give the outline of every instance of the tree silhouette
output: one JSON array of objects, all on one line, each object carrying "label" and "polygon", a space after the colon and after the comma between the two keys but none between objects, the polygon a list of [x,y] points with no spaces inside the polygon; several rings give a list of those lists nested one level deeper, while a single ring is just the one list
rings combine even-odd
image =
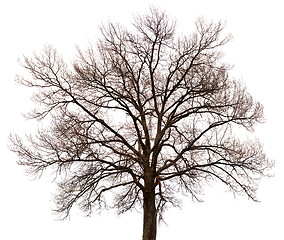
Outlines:
[{"label": "tree silhouette", "polygon": [[67,65],[52,46],[46,46],[41,54],[23,58],[22,65],[31,73],[31,78],[17,77],[19,83],[37,90],[33,97],[38,107],[28,114],[27,118],[46,119],[48,127],[39,129],[37,133],[23,141],[18,135],[10,135],[10,148],[20,156],[18,163],[27,167],[29,173],[41,176],[44,170],[50,168],[55,170],[58,186],[58,192],[55,198],[56,210],[65,219],[75,203],[88,214],[106,207],[117,208],[120,214],[136,207],[142,207],[144,212],[143,233],[143,240],[156,240],[157,219],[162,217],[166,207],[178,205],[178,193],[189,195],[193,198],[199,200],[203,184],[219,179],[235,194],[244,194],[254,200],[258,181],[262,176],[267,176],[272,164],[263,152],[261,144],[256,140],[240,141],[237,136],[236,125],[252,132],[255,124],[263,121],[263,106],[258,102],[254,101],[240,82],[230,79],[228,74],[230,66],[222,62],[222,52],[218,49],[230,40],[230,36],[221,37],[224,26],[221,22],[209,23],[201,19],[196,20],[196,31],[190,36],[175,36],[175,22],[168,17],[166,13],[152,8],[148,14],[135,16],[133,26],[133,32],[117,24],[110,23],[100,29],[102,35],[95,48],[91,46],[87,51],[78,50],[78,56],[71,66]]}]

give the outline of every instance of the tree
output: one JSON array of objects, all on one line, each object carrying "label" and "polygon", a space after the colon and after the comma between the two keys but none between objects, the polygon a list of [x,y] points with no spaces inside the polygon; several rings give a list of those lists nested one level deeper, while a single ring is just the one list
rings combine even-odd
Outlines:
[{"label": "tree", "polygon": [[[78,57],[70,67],[52,46],[46,46],[41,54],[23,58],[22,65],[31,73],[31,78],[17,77],[20,84],[37,89],[32,99],[39,105],[26,117],[49,121],[48,127],[39,129],[37,134],[28,136],[24,141],[17,135],[10,136],[10,148],[20,156],[18,163],[25,166],[30,173],[41,176],[42,172],[49,168],[55,170],[58,187],[58,192],[55,198],[57,212],[65,219],[75,203],[88,214],[106,207],[117,208],[120,214],[136,207],[142,207],[144,215],[143,230],[143,240],[156,240],[157,219],[161,219],[165,208],[178,205],[177,191],[189,196],[199,201],[203,185],[210,181],[220,180],[235,194],[244,194],[255,201],[258,180],[263,176],[268,176],[273,163],[265,156],[261,144],[256,140],[241,141],[237,133],[240,128],[253,132],[255,124],[263,121],[263,107],[250,96],[243,84],[229,77],[230,66],[222,62],[222,53],[219,49],[230,40],[230,36],[222,37],[224,26],[222,22],[209,23],[201,19],[197,20],[195,33],[189,36],[175,36],[175,22],[168,18],[167,14],[153,8],[146,16],[139,15],[134,18],[133,26],[135,31],[130,31],[118,24],[111,23],[100,28],[102,36],[95,47],[91,46],[87,51],[78,50]],[[112,196],[113,202],[108,201]]]}]

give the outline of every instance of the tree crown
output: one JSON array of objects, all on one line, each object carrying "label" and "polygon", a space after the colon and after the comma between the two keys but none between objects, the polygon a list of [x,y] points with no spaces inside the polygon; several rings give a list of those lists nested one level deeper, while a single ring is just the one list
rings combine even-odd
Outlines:
[{"label": "tree crown", "polygon": [[258,179],[267,174],[272,165],[264,153],[261,145],[257,140],[243,142],[239,140],[233,130],[234,126],[240,126],[252,132],[256,123],[263,122],[263,106],[255,101],[239,81],[231,80],[228,74],[230,66],[222,61],[223,54],[219,49],[230,40],[230,36],[222,37],[224,25],[220,22],[211,24],[202,19],[196,20],[196,31],[190,36],[175,37],[175,21],[168,18],[167,14],[153,8],[148,15],[135,17],[133,25],[135,31],[130,31],[118,24],[111,23],[100,28],[102,36],[95,47],[91,46],[87,51],[78,50],[78,57],[72,66],[68,66],[53,47],[47,46],[42,53],[31,58],[24,57],[23,66],[31,73],[31,78],[17,78],[21,84],[38,89],[33,98],[40,105],[30,113],[28,117],[42,119],[49,115],[52,121],[48,128],[39,130],[37,135],[28,137],[30,145],[26,144],[17,136],[11,137],[11,149],[19,154],[19,164],[26,166],[31,173],[39,174],[47,168],[54,166],[61,179],[58,183],[59,190],[56,197],[57,211],[67,217],[74,203],[78,203],[82,210],[91,213],[93,208],[102,208],[107,206],[104,196],[110,191],[115,195],[112,206],[124,212],[142,203],[146,193],[155,190],[157,212],[161,215],[166,206],[177,204],[176,192],[187,194],[198,200],[203,183],[217,179],[226,184],[233,193],[243,193],[255,200],[255,193]]}]

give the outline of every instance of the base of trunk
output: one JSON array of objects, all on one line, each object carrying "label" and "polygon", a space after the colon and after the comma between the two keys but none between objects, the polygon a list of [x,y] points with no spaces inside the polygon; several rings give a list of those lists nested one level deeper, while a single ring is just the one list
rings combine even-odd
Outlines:
[{"label": "base of trunk", "polygon": [[155,205],[155,191],[144,194],[144,203],[143,208],[144,212],[143,225],[143,240],[156,240],[157,230],[157,213]]}]

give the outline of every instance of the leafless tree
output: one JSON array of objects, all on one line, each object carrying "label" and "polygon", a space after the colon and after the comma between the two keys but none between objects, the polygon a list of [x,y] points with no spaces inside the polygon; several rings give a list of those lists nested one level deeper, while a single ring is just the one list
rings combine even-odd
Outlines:
[{"label": "leafless tree", "polygon": [[[67,218],[74,203],[88,214],[106,207],[116,208],[122,213],[134,208],[144,208],[143,240],[156,240],[157,219],[161,218],[165,209],[170,206],[176,206],[179,202],[177,193],[188,195],[199,201],[203,184],[219,179],[235,194],[244,194],[255,201],[258,180],[263,176],[267,176],[273,164],[265,155],[261,144],[256,140],[241,141],[236,130],[240,127],[252,132],[256,123],[263,122],[263,106],[258,102],[254,101],[240,82],[231,79],[228,74],[230,67],[222,62],[222,53],[219,49],[230,40],[230,36],[223,36],[224,23],[209,23],[201,19],[196,20],[196,31],[191,36],[175,35],[175,22],[162,11],[152,8],[147,15],[139,15],[134,18],[133,32],[113,22],[100,28],[102,36],[96,45],[84,51],[78,49],[78,56],[71,66],[67,65],[52,46],[45,47],[41,54],[23,58],[22,65],[31,73],[31,78],[17,77],[19,83],[37,90],[33,97],[38,107],[28,114],[27,118],[46,119],[49,123],[47,129],[40,129],[37,134],[28,137],[24,141],[16,135],[11,135],[11,150],[19,155],[19,164],[26,166],[29,172],[40,176],[44,170],[50,168],[54,170],[58,184],[58,193],[55,199],[57,212]],[[107,201],[112,197],[113,201]]]}]

